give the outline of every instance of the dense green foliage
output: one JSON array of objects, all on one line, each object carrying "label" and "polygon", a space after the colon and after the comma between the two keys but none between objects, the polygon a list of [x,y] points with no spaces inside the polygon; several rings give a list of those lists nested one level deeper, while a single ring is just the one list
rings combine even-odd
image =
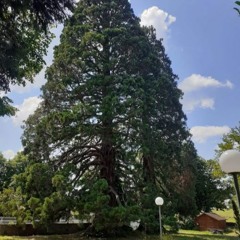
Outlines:
[{"label": "dense green foliage", "polygon": [[[186,119],[179,101],[182,95],[181,91],[177,88],[176,77],[172,72],[170,61],[166,55],[161,41],[156,39],[154,28],[140,28],[139,20],[133,13],[127,0],[116,1],[80,1],[73,15],[65,25],[59,46],[55,49],[54,62],[47,70],[47,82],[43,89],[43,104],[32,117],[28,120],[23,138],[26,152],[34,162],[52,162],[56,168],[61,168],[70,163],[76,167],[69,174],[78,188],[78,202],[81,206],[81,213],[87,216],[91,211],[84,205],[85,199],[89,198],[88,194],[95,196],[92,186],[99,183],[100,179],[105,179],[107,186],[103,196],[106,202],[102,208],[94,209],[95,216],[93,224],[96,229],[105,228],[102,211],[108,212],[107,208],[115,209],[112,214],[117,216],[115,222],[111,221],[112,227],[119,225],[121,215],[125,216],[124,212],[134,212],[142,208],[143,226],[148,230],[153,223],[157,226],[157,221],[154,221],[156,208],[153,204],[153,200],[158,194],[163,195],[167,203],[165,207],[173,217],[178,212],[186,215],[191,212],[184,209],[185,199],[194,207],[194,196],[189,192],[194,189],[192,168],[195,154],[186,125]],[[129,223],[130,219],[126,217],[121,218],[125,221],[121,225]],[[102,223],[101,227],[97,226],[95,222]],[[135,221],[134,214],[129,214]],[[176,198],[180,199],[177,205]]]},{"label": "dense green foliage", "polygon": [[[154,28],[141,27],[127,0],[82,0],[77,5],[72,16],[65,24],[60,43],[55,49],[53,64],[46,70],[47,83],[42,87],[42,104],[27,121],[22,138],[25,152],[29,161],[24,170],[10,178],[10,183],[0,196],[1,211],[5,215],[15,216],[19,224],[30,220],[37,224],[45,225],[61,218],[67,218],[72,214],[83,220],[89,220],[87,232],[98,235],[118,234],[119,229],[126,229],[131,221],[140,221],[140,229],[149,233],[158,231],[158,212],[153,200],[158,196],[162,196],[165,202],[162,208],[164,222],[176,231],[178,227],[176,222],[179,217],[193,216],[199,211],[218,203],[212,199],[213,193],[209,202],[203,203],[202,194],[207,194],[208,187],[214,192],[219,181],[213,181],[208,168],[204,161],[199,160],[188,130],[180,101],[182,93],[177,87],[177,77],[173,72],[161,40],[157,40]],[[4,207],[3,203],[7,199],[12,199]],[[200,179],[204,175],[204,187]],[[195,188],[202,188],[198,192]]]},{"label": "dense green foliage", "polygon": [[223,152],[230,149],[240,149],[240,125],[237,126],[231,129],[229,133],[224,135],[222,139],[222,142],[218,144],[218,150],[217,152],[219,157],[222,152]]},{"label": "dense green foliage", "polygon": [[218,209],[225,209],[224,200],[226,199],[230,199],[233,192],[233,188],[231,183],[229,179],[222,179],[223,173],[220,171],[218,162],[214,160],[210,160],[206,161],[200,158],[197,163],[198,165],[197,170],[196,193],[196,198],[198,210],[200,211],[202,210],[207,212],[211,211],[213,206]]},{"label": "dense green foliage", "polygon": [[18,153],[11,161],[6,160],[0,152],[0,191],[1,191],[5,188],[9,187],[10,183],[11,185],[12,178],[13,176],[21,173],[25,171],[25,167],[27,166],[27,160],[26,156],[21,153]]},{"label": "dense green foliage", "polygon": [[[50,0],[46,1],[38,0],[1,0],[0,5],[0,32],[1,36],[0,43],[0,92],[4,92],[6,93],[10,91],[10,85],[25,85],[27,80],[33,81],[33,76],[42,69],[44,62],[43,57],[46,53],[46,51],[51,39],[50,27],[54,23],[62,21],[66,18],[65,10],[73,8],[73,0]],[[0,97],[0,116],[9,115],[14,115],[15,110],[11,105],[11,100],[5,96],[6,97]]]},{"label": "dense green foliage", "polygon": [[73,191],[70,187],[68,176],[66,176],[67,171],[63,169],[56,172],[51,165],[44,163],[35,163],[31,164],[28,160],[22,153],[20,153],[13,159],[8,161],[4,160],[1,161],[1,183],[2,185],[0,197],[0,211],[2,215],[16,217],[18,224],[23,224],[28,221],[32,221],[34,225],[40,224],[47,226],[49,222],[52,222],[60,219],[60,217],[69,218],[72,194],[68,193]]}]

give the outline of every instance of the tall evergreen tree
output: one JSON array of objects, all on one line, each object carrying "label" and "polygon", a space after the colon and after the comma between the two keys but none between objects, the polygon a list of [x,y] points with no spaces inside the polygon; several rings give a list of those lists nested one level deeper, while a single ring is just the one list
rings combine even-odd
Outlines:
[{"label": "tall evergreen tree", "polygon": [[[173,72],[171,66],[171,62],[166,54],[162,41],[157,39],[155,31],[153,27],[143,27],[151,45],[151,53],[150,60],[145,63],[146,73],[141,70],[141,75],[145,80],[143,85],[144,93],[141,97],[143,104],[143,109],[141,119],[139,139],[139,154],[142,164],[143,184],[147,188],[142,188],[144,198],[149,198],[149,200],[145,199],[142,207],[147,210],[145,215],[149,216],[149,211],[155,211],[151,201],[158,195],[163,196],[168,204],[168,208],[174,216],[177,212],[183,214],[188,214],[193,213],[195,208],[194,187],[194,178],[192,173],[194,169],[194,162],[196,159],[196,153],[193,145],[190,139],[190,135],[186,125],[186,117],[183,112],[180,100],[182,96],[182,92],[177,87],[177,77]],[[192,211],[183,211],[184,207],[184,202],[187,200],[192,207]],[[150,226],[153,220],[149,219]],[[178,199],[178,204],[175,199]]]},{"label": "tall evergreen tree", "polygon": [[[52,162],[57,170],[70,163],[76,167],[68,175],[79,191],[78,206],[83,214],[95,213],[95,222],[105,223],[104,227],[112,225],[118,226],[137,217],[135,206],[138,202],[139,194],[147,196],[142,202],[152,201],[157,193],[164,193],[167,197],[171,193],[174,185],[169,184],[169,176],[176,180],[176,172],[180,170],[183,161],[181,149],[184,142],[188,141],[189,136],[179,100],[182,94],[177,88],[176,77],[172,72],[170,61],[166,55],[161,41],[157,39],[153,28],[140,28],[139,20],[134,14],[127,0],[82,0],[78,4],[72,17],[66,22],[59,46],[55,48],[54,61],[47,71],[47,82],[43,88],[43,101],[41,107],[27,120],[23,138],[23,143],[30,159],[36,162]],[[95,207],[90,207],[88,203],[93,201],[97,186],[101,186],[101,193]],[[107,215],[107,211],[112,211],[112,216],[115,216],[115,225]],[[152,190],[152,198],[147,197]],[[149,207],[143,203],[142,208]]]},{"label": "tall evergreen tree", "polygon": [[[48,82],[43,88],[43,97],[44,101],[42,107],[29,119],[23,140],[27,153],[29,149],[31,157],[37,161],[55,161],[58,167],[69,162],[75,164],[79,170],[71,175],[78,181],[82,191],[88,191],[92,184],[102,179],[106,180],[108,187],[105,193],[109,198],[109,206],[114,207],[133,205],[137,202],[128,195],[134,196],[133,190],[134,186],[133,177],[131,173],[136,155],[136,145],[133,138],[137,129],[133,127],[142,109],[141,95],[145,92],[141,86],[144,78],[138,73],[144,66],[150,47],[147,37],[139,25],[139,20],[133,13],[128,0],[112,1],[80,1],[76,10],[72,17],[66,24],[61,39],[61,44],[55,49],[55,59],[53,64],[47,71]],[[38,155],[34,154],[38,148]]]},{"label": "tall evergreen tree", "polygon": [[[181,150],[185,141],[188,141],[190,137],[188,130],[186,127],[186,117],[182,110],[182,106],[179,99],[182,97],[182,92],[177,87],[177,76],[172,72],[171,63],[166,54],[161,40],[157,40],[156,37],[155,30],[152,28],[145,29],[152,47],[155,58],[152,58],[147,67],[148,71],[148,75],[145,75],[145,87],[144,85],[145,94],[143,95],[144,99],[142,119],[142,134],[141,138],[142,142],[143,163],[145,175],[152,179],[155,175],[151,168],[159,173],[161,168],[165,172],[166,170],[163,165],[170,166],[181,163],[180,158]],[[150,167],[155,163],[156,164],[161,163],[161,167]]]}]

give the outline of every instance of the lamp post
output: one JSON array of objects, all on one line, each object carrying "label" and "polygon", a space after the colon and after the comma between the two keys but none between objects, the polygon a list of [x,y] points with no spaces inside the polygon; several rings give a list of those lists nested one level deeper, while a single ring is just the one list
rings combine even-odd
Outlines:
[{"label": "lamp post", "polygon": [[155,203],[158,207],[159,205],[159,220],[160,234],[160,239],[162,239],[162,230],[161,215],[161,206],[162,206],[164,202],[163,198],[159,197],[158,196],[155,200]]},{"label": "lamp post", "polygon": [[234,180],[234,184],[237,196],[238,206],[239,208],[240,206],[240,193],[237,175],[240,173],[240,152],[236,150],[228,150],[224,152],[223,152],[219,159],[219,163],[221,168],[223,171],[232,175]]}]

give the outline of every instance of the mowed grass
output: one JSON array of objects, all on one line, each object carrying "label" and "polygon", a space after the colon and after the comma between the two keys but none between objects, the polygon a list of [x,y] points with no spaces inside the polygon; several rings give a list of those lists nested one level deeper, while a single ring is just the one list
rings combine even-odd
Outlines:
[{"label": "mowed grass", "polygon": [[[178,234],[168,235],[164,235],[162,240],[232,240],[236,239],[235,240],[239,239],[236,234],[232,233],[226,234],[220,235],[222,234],[213,234],[209,232],[190,231],[188,230],[180,230]],[[98,240],[95,238],[88,238],[82,237],[75,235],[55,235],[51,236],[40,236],[18,237],[1,237],[0,235],[0,240],[78,240],[76,239],[83,240]],[[159,240],[159,236],[150,236],[140,235],[142,236],[137,235],[139,236],[134,236],[122,238],[112,238],[107,240]]]},{"label": "mowed grass", "polygon": [[214,210],[211,212],[218,214],[220,216],[225,218],[226,220],[226,222],[235,223],[235,221],[234,214],[232,209],[226,209],[222,210]]},{"label": "mowed grass", "polygon": [[233,232],[221,234],[214,234],[208,231],[196,231],[184,230],[180,230],[178,234],[171,236],[174,238],[172,239],[181,240],[185,240],[183,239],[190,240],[201,240],[199,239],[206,240],[223,240],[238,239],[237,235]]}]

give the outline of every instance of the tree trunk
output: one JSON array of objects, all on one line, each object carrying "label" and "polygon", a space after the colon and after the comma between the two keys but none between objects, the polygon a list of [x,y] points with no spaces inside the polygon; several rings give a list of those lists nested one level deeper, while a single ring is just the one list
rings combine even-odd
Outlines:
[{"label": "tree trunk", "polygon": [[115,166],[115,149],[109,144],[103,144],[102,149],[102,166],[100,172],[100,177],[106,180],[108,184],[109,188],[109,193],[110,199],[109,206],[113,207],[119,205],[119,197],[116,191],[116,185]]},{"label": "tree trunk", "polygon": [[149,156],[143,156],[143,173],[144,181],[147,182],[151,183],[155,185],[156,181],[155,182],[155,177],[154,166],[152,158]]}]

